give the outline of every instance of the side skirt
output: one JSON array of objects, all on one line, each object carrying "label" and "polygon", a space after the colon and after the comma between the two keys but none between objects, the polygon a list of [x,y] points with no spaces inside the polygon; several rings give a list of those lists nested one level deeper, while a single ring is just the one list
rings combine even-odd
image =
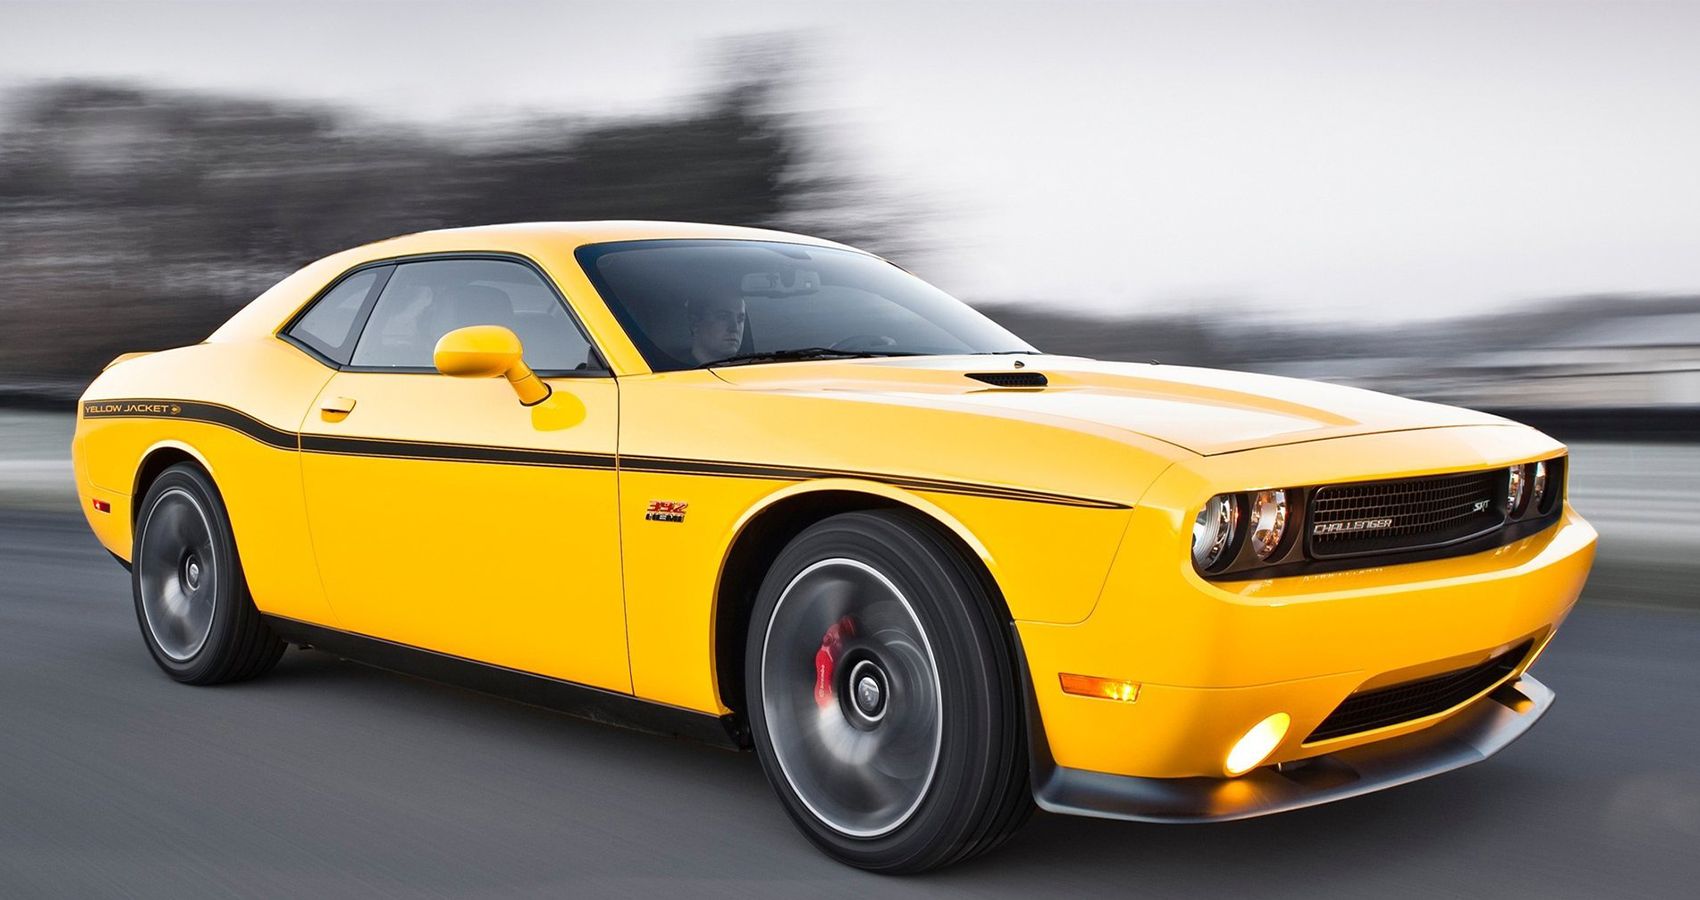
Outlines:
[{"label": "side skirt", "polygon": [[264,615],[264,620],[274,633],[286,641],[379,668],[451,684],[599,722],[662,735],[685,738],[729,749],[743,749],[747,744],[734,716],[720,716],[639,699],[630,695],[494,665],[278,616]]}]

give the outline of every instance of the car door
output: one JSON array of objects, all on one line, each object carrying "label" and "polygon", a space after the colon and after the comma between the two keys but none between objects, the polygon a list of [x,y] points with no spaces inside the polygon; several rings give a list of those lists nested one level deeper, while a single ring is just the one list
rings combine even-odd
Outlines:
[{"label": "car door", "polygon": [[[617,388],[556,291],[536,267],[511,257],[453,257],[398,262],[376,301],[347,364],[325,385],[302,427],[302,467],[314,550],[330,603],[345,629],[415,647],[615,690],[629,691],[616,512]],[[521,336],[527,362],[552,388],[551,397],[534,407],[523,407],[505,378],[455,379],[435,372],[431,354],[439,337],[456,327],[501,324]]]}]

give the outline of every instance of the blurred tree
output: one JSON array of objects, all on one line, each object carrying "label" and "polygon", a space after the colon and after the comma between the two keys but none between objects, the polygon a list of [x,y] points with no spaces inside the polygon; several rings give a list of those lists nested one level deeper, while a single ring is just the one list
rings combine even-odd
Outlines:
[{"label": "blurred tree", "polygon": [[[798,172],[816,134],[774,100],[790,77],[783,50],[733,46],[722,83],[680,114],[611,122],[529,119],[496,133],[445,133],[378,120],[353,110],[167,92],[131,86],[74,82],[33,87],[14,96],[0,135],[0,381],[55,380],[69,393],[116,353],[198,341],[238,307],[291,270],[329,252],[402,233],[492,222],[591,219],[664,219],[784,227],[808,219],[828,237],[867,239],[891,222],[876,211],[835,212],[827,208],[865,202],[852,176]],[[830,223],[854,221],[857,227],[836,232]]]}]

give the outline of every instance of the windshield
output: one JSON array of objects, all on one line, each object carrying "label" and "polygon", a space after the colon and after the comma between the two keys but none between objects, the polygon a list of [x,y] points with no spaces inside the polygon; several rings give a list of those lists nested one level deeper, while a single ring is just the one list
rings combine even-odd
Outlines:
[{"label": "windshield", "polygon": [[654,372],[777,360],[864,356],[1034,352],[1032,347],[969,306],[889,263],[861,252],[778,242],[741,240],[641,240],[588,245],[576,251],[581,265]]}]

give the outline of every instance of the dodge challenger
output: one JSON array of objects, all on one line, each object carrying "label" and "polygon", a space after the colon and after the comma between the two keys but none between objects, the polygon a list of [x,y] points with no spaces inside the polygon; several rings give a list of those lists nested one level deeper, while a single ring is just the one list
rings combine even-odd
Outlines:
[{"label": "dodge challenger", "polygon": [[825,240],[767,230],[672,223],[521,223],[436,231],[371,243],[307,265],[250,302],[200,344],[116,358],[81,397],[72,451],[81,507],[96,537],[130,571],[134,607],[147,652],[171,679],[205,686],[264,674],[291,644],[479,688],[596,719],[753,750],[783,808],[816,847],[850,865],[891,873],[932,869],[994,848],[1033,810],[1150,822],[1203,823],[1281,812],[1387,788],[1484,760],[1527,731],[1554,697],[1529,671],[1576,600],[1592,563],[1597,534],[1566,502],[1567,449],[1538,431],[1491,415],[1323,383],[1228,371],[1050,355],[885,259]]}]

